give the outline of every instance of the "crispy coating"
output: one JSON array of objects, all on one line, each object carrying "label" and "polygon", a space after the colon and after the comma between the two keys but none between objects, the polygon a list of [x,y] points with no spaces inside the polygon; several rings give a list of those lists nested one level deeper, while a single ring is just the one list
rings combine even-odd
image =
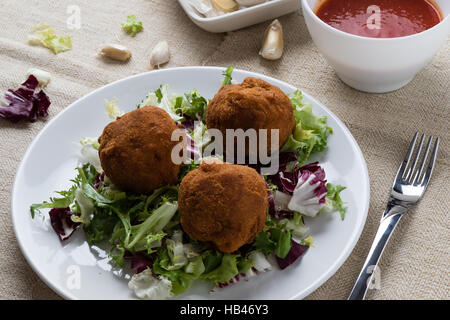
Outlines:
[{"label": "crispy coating", "polygon": [[132,191],[138,193],[149,193],[155,189],[168,184],[176,184],[180,166],[173,163],[171,159],[172,148],[178,143],[171,140],[172,132],[178,128],[167,112],[158,107],[146,106],[129,112],[106,126],[99,140],[100,145],[99,149],[100,161],[106,175],[116,186],[125,191]]},{"label": "crispy coating", "polygon": [[[248,77],[240,84],[224,85],[210,102],[207,109],[206,117],[207,127],[219,129],[225,138],[226,129],[241,129],[246,130],[252,128],[256,130],[263,129],[268,129],[268,138],[267,143],[269,154],[278,150],[271,150],[270,138],[272,129],[279,129],[279,148],[281,148],[295,128],[295,118],[291,101],[287,95],[277,87],[257,78]],[[248,144],[245,151],[248,156]]]},{"label": "crispy coating", "polygon": [[228,253],[235,251],[245,244],[252,242],[256,236],[264,228],[268,205],[267,190],[264,180],[254,169],[244,166],[213,162],[204,163],[203,162],[199,168],[188,173],[181,183],[178,201],[180,214],[180,220],[183,230],[188,234],[198,240],[214,245],[218,250]]}]

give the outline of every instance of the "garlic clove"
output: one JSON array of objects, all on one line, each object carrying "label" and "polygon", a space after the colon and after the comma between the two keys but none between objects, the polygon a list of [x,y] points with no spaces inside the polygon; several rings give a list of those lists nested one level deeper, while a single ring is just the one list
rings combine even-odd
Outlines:
[{"label": "garlic clove", "polygon": [[122,45],[116,44],[109,44],[102,48],[100,52],[100,55],[107,57],[111,59],[120,61],[124,62],[129,60],[130,59],[132,54],[130,50],[126,47]]},{"label": "garlic clove", "polygon": [[259,53],[263,58],[270,60],[276,60],[282,57],[284,46],[283,33],[282,26],[278,19],[275,19],[268,27],[266,30],[262,47]]},{"label": "garlic clove", "polygon": [[158,68],[161,67],[159,66],[168,62],[170,58],[170,54],[168,45],[167,41],[161,41],[154,47],[151,53],[150,60],[150,64],[151,64],[153,68]]},{"label": "garlic clove", "polygon": [[39,85],[43,88],[47,86],[50,81],[51,77],[51,74],[48,72],[35,68],[30,68],[27,72],[27,76],[28,78],[31,74],[32,75],[38,80]]},{"label": "garlic clove", "polygon": [[249,7],[266,2],[268,1],[266,0],[236,0],[236,2],[240,5],[245,7]]},{"label": "garlic clove", "polygon": [[210,1],[208,0],[189,0],[188,2],[194,9],[196,11],[200,14],[205,17],[212,17],[217,16],[217,14],[213,8]]},{"label": "garlic clove", "polygon": [[237,2],[233,0],[211,0],[211,3],[213,7],[216,11],[227,13],[235,11],[239,9],[239,6]]}]

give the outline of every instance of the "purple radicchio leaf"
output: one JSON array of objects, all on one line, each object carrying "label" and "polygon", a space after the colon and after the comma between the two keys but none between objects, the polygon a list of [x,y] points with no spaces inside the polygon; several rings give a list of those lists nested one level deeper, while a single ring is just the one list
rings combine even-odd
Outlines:
[{"label": "purple radicchio leaf", "polygon": [[183,122],[177,122],[177,125],[181,125],[186,131],[186,136],[187,144],[186,148],[187,154],[187,159],[194,160],[202,159],[201,158],[201,153],[198,147],[196,145],[195,147],[195,142],[191,137],[189,133],[189,130],[194,130],[194,126],[195,122],[193,119],[186,115],[182,115],[185,119],[185,121]]},{"label": "purple radicchio leaf", "polygon": [[305,254],[309,247],[310,246],[302,245],[291,239],[291,248],[289,252],[286,257],[282,259],[276,256],[276,260],[278,264],[278,266],[282,269],[284,269],[295,262],[297,260]]},{"label": "purple radicchio leaf", "polygon": [[130,261],[131,268],[137,272],[135,273],[139,273],[152,266],[156,258],[156,253],[154,253],[149,256],[139,252],[134,254],[128,251],[126,251],[124,257],[125,260]]},{"label": "purple radicchio leaf", "polygon": [[50,101],[47,95],[42,90],[37,93],[35,91],[38,85],[38,80],[31,74],[26,81],[22,84],[20,88],[16,90],[9,89],[4,97],[5,102],[0,105],[0,118],[3,118],[12,122],[17,122],[22,120],[31,122],[35,122],[40,117],[44,117],[48,116],[48,108],[50,105]]},{"label": "purple radicchio leaf", "polygon": [[[318,162],[314,162],[298,168],[298,162],[294,165],[284,166],[285,169],[270,177],[271,181],[278,187],[278,191],[290,196],[294,197],[289,203],[289,209],[300,212],[309,216],[315,216],[325,203],[327,191],[325,176],[325,171],[319,166]],[[289,212],[282,212],[276,205],[276,201],[273,201],[274,203],[271,214],[276,217],[289,217]]]},{"label": "purple radicchio leaf", "polygon": [[78,227],[82,223],[75,222],[70,218],[74,215],[79,216],[78,213],[71,212],[69,207],[66,208],[54,208],[49,211],[51,225],[54,230],[58,235],[61,241],[67,240],[73,233]]},{"label": "purple radicchio leaf", "polygon": [[99,173],[96,177],[93,184],[93,188],[97,190],[102,182],[104,182],[105,176],[105,172],[101,172],[103,173]]}]

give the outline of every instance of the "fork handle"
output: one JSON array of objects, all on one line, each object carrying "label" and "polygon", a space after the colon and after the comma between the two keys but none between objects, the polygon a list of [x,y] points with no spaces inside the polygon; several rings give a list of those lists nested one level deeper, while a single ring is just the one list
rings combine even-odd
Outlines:
[{"label": "fork handle", "polygon": [[[352,291],[348,299],[351,300],[364,300],[371,278],[386,245],[392,233],[406,210],[406,208],[397,205],[392,206],[388,205],[384,214],[367,258]],[[370,270],[369,268],[374,268]]]}]

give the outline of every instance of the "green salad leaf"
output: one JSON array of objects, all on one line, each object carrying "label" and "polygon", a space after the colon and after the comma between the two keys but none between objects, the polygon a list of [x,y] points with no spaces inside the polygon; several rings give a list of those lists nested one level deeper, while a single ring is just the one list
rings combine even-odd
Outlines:
[{"label": "green salad leaf", "polygon": [[56,54],[66,51],[70,50],[72,47],[71,36],[57,36],[53,28],[49,28],[45,23],[34,28],[35,32],[28,36],[28,42],[33,45],[40,45],[50,49]]},{"label": "green salad leaf", "polygon": [[341,219],[344,220],[346,211],[346,208],[344,207],[345,203],[341,200],[340,192],[346,189],[347,188],[341,185],[336,185],[329,183],[328,182],[326,186],[328,191],[327,193],[325,206],[322,210],[329,212],[339,211]]},{"label": "green salad leaf", "polygon": [[223,73],[224,79],[222,82],[222,86],[228,85],[232,84],[232,73],[234,69],[234,67],[230,66],[229,65]]},{"label": "green salad leaf", "polygon": [[[164,276],[171,281],[172,285],[172,293],[179,294],[183,292],[190,287],[195,280],[200,276],[200,271],[204,270],[199,266],[187,271],[197,271],[195,272],[187,272],[183,269],[169,270],[163,267],[170,264],[170,258],[168,252],[166,248],[163,248],[158,251],[158,256],[152,265],[153,273]],[[201,261],[196,263],[200,264]]]},{"label": "green salad leaf", "polygon": [[208,104],[208,100],[200,95],[198,91],[194,89],[184,95],[188,103],[180,103],[180,107],[174,109],[176,109],[178,113],[189,116],[190,118],[195,120],[198,117],[204,121],[206,120],[206,111]]},{"label": "green salad leaf", "polygon": [[135,36],[137,33],[142,31],[143,30],[143,26],[142,21],[139,21],[136,17],[135,15],[129,15],[128,17],[127,15],[127,20],[125,23],[121,23],[121,25],[124,31],[132,36]]},{"label": "green salad leaf", "polygon": [[291,245],[292,231],[287,229],[285,223],[278,223],[273,221],[269,216],[266,221],[266,225],[264,229],[257,236],[252,245],[256,249],[266,254],[274,254],[282,259],[286,257],[289,252]]},{"label": "green salad leaf", "polygon": [[215,283],[216,285],[220,283],[227,283],[237,275],[239,274],[238,261],[240,255],[236,255],[225,253],[227,254],[223,254],[220,264],[213,270],[203,274],[199,277],[203,280],[209,280]]},{"label": "green salad leaf", "polygon": [[[155,190],[150,194],[137,194],[119,190],[104,174],[97,158],[99,145],[97,139],[85,139],[79,144],[90,147],[92,164],[88,163],[76,169],[77,175],[72,181],[73,185],[67,190],[57,192],[58,196],[42,203],[31,205],[30,210],[33,217],[44,209],[61,208],[70,208],[71,219],[82,224],[89,245],[109,245],[109,255],[114,263],[121,267],[125,267],[125,262],[137,258],[142,259],[142,263],[137,270],[142,271],[133,276],[129,284],[138,296],[157,297],[183,293],[197,279],[211,282],[220,287],[224,284],[229,283],[239,274],[246,274],[253,268],[262,272],[272,268],[264,255],[273,255],[281,259],[292,260],[292,253],[298,244],[292,241],[293,236],[301,238],[300,245],[313,246],[313,238],[308,235],[309,229],[304,223],[302,214],[294,211],[292,217],[280,219],[268,216],[263,230],[259,232],[253,242],[232,253],[223,253],[183,232],[181,227],[178,200],[179,185],[187,173],[198,168],[200,164],[195,159],[181,167],[177,184],[173,186],[168,185]],[[204,148],[211,140],[204,122],[209,101],[196,90],[192,90],[182,95],[170,94],[167,84],[149,93],[137,108],[148,105],[158,106],[168,112],[175,122],[185,122],[187,132],[198,149]],[[302,91],[297,90],[291,97],[296,123],[295,130],[280,151],[292,151],[297,154],[300,165],[304,164],[312,154],[323,151],[326,147],[328,135],[332,133],[332,129],[326,125],[326,117],[313,115],[311,105],[303,103]],[[345,187],[328,183],[326,201],[323,211],[339,211],[343,220],[345,213],[344,203],[339,195]],[[129,16],[127,22],[133,35],[142,29],[142,24],[133,16]],[[232,84],[233,67],[229,66],[223,73],[224,77],[222,85]],[[265,176],[268,190],[275,193],[278,187]],[[114,117],[119,112],[111,105],[110,110]],[[193,126],[190,120],[203,120]],[[131,25],[140,23],[140,28],[133,29]],[[161,290],[161,295],[153,290]],[[286,171],[294,169],[288,166]]]},{"label": "green salad leaf", "polygon": [[303,98],[301,90],[296,90],[290,98],[293,106],[296,123],[295,131],[288,139],[281,149],[281,152],[291,151],[296,152],[300,166],[301,165],[305,164],[310,156],[315,153],[324,151],[327,145],[328,136],[332,133],[332,128],[327,125],[327,120],[326,116],[315,116],[312,111],[312,108],[310,104],[303,103]]}]

